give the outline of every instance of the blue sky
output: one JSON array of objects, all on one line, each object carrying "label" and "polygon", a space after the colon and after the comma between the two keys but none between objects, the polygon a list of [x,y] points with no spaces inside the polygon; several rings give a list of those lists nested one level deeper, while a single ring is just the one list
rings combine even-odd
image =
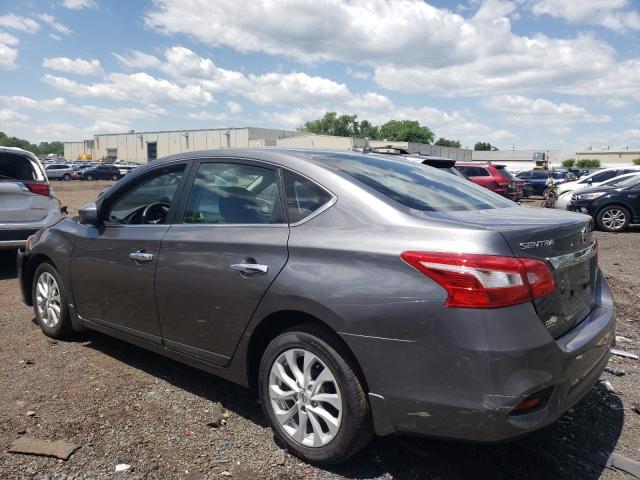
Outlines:
[{"label": "blue sky", "polygon": [[32,140],[79,140],[100,133],[237,126],[256,126],[292,129],[330,109],[382,124],[389,119],[416,119],[433,130],[438,137],[455,138],[471,148],[476,141],[488,141],[500,148],[561,148],[640,146],[640,3],[636,0],[481,0],[460,1],[380,0],[235,0],[163,0],[130,2],[98,0],[46,0],[0,3],[0,130]]}]

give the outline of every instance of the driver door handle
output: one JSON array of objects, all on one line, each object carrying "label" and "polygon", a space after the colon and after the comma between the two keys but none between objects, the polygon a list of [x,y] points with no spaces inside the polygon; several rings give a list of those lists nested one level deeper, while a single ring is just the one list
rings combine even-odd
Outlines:
[{"label": "driver door handle", "polygon": [[149,253],[145,253],[144,250],[139,250],[129,254],[129,258],[137,262],[149,262],[153,260],[153,254]]},{"label": "driver door handle", "polygon": [[253,263],[239,263],[230,265],[230,268],[238,272],[251,274],[258,273],[267,274],[269,266],[265,265]]}]

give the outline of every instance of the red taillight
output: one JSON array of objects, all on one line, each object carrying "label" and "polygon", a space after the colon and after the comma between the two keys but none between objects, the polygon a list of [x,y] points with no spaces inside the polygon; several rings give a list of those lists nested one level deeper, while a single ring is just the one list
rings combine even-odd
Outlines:
[{"label": "red taillight", "polygon": [[24,184],[29,190],[29,191],[33,193],[42,195],[49,196],[50,192],[49,184],[47,183],[37,183],[33,182],[35,183],[24,183]]},{"label": "red taillight", "polygon": [[549,268],[544,261],[536,259],[470,254],[420,252],[409,251],[401,253],[401,259],[436,282],[448,291],[448,298],[443,306],[469,308],[494,308],[514,305],[534,300],[549,294],[555,290],[555,281]]}]

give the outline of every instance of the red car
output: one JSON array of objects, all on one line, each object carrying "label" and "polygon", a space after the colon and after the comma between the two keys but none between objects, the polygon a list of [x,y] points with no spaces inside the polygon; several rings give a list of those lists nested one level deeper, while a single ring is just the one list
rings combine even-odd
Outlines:
[{"label": "red car", "polygon": [[523,196],[524,181],[517,179],[508,171],[504,165],[500,165],[485,163],[456,163],[456,167],[469,177],[470,180],[477,184],[514,201],[519,201]]}]

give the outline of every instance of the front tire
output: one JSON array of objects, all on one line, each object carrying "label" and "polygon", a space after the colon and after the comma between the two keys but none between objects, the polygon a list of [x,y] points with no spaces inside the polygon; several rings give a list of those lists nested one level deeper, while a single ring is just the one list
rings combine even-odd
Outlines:
[{"label": "front tire", "polygon": [[596,220],[598,227],[603,230],[609,232],[621,232],[625,230],[629,224],[630,220],[630,212],[624,207],[616,205],[612,205],[604,208],[598,213]]},{"label": "front tire", "polygon": [[112,177],[112,180],[115,181],[119,180],[119,179],[118,175],[114,174]]},{"label": "front tire", "polygon": [[91,174],[87,174],[89,175],[86,175],[85,179],[89,181],[92,181],[93,180],[93,176]]},{"label": "front tire", "polygon": [[334,336],[323,329],[308,325],[301,325],[286,331],[270,342],[261,359],[258,382],[263,410],[276,436],[295,455],[307,461],[317,464],[334,464],[345,460],[356,453],[368,443],[373,435],[369,406],[363,386],[354,369],[354,362],[349,353]]},{"label": "front tire", "polygon": [[73,331],[69,317],[68,306],[68,298],[65,285],[56,269],[50,263],[42,263],[37,268],[33,276],[32,291],[32,295],[34,311],[38,324],[45,335],[54,338],[64,338],[70,336]]}]

